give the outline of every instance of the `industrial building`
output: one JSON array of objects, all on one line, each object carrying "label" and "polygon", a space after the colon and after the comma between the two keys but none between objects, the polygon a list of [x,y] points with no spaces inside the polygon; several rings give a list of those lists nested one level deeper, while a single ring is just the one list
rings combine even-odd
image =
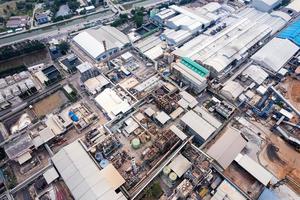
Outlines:
[{"label": "industrial building", "polygon": [[258,10],[265,12],[268,12],[272,10],[278,6],[282,3],[282,0],[252,0],[252,6]]},{"label": "industrial building", "polygon": [[228,81],[224,84],[226,85],[221,89],[221,94],[229,100],[234,102],[244,91],[245,89],[239,82],[233,81]]},{"label": "industrial building", "polygon": [[296,0],[292,0],[285,8],[292,10],[294,10],[296,12],[300,12],[300,2]]},{"label": "industrial building", "polygon": [[[193,109],[195,110],[191,110],[184,114],[181,118],[181,122],[184,128],[184,132],[185,132],[190,135],[194,135],[195,137],[195,141],[200,144],[202,144],[218,129],[221,125],[221,123],[214,123],[219,120],[217,120],[211,117],[210,119],[214,119],[209,121],[207,117],[206,119],[201,113],[197,112],[197,109]],[[205,112],[207,111],[202,110]],[[208,115],[210,115],[209,112]]]},{"label": "industrial building", "polygon": [[104,200],[108,199],[113,200],[124,200],[126,199],[122,192],[116,192],[117,189],[125,183],[124,179],[119,173],[113,165],[111,164],[102,169],[93,161],[89,155],[85,150],[82,145],[78,140],[64,147],[57,153],[51,158],[57,170],[71,192],[71,193],[76,200]]},{"label": "industrial building", "polygon": [[255,61],[258,64],[270,71],[274,73],[278,72],[299,50],[299,47],[292,42],[287,39],[275,38],[274,38],[270,41],[251,57],[251,59]]},{"label": "industrial building", "polygon": [[268,77],[269,76],[267,72],[263,70],[260,66],[252,64],[246,68],[241,74],[242,76],[246,78],[250,78],[253,81],[258,85],[261,85]]},{"label": "industrial building", "polygon": [[120,97],[118,95],[115,91],[109,88],[107,88],[97,96],[95,98],[96,103],[102,108],[111,119],[114,119],[117,115],[126,113],[128,111],[132,108],[131,107],[127,100],[125,98],[124,100]]},{"label": "industrial building", "polygon": [[73,40],[78,47],[93,59],[97,61],[100,61],[106,59],[111,56],[115,54],[121,50],[128,44],[130,43],[130,42],[127,36],[116,28],[109,26],[103,26],[97,29],[89,29],[80,33],[73,38]]},{"label": "industrial building", "polygon": [[174,51],[172,53],[179,57],[188,57],[197,62],[198,62],[210,70],[212,76],[222,78],[233,68],[240,64],[251,52],[256,45],[264,41],[283,27],[287,23],[290,18],[287,14],[277,11],[270,14],[261,12],[252,8],[246,8],[238,12],[235,17],[227,17],[221,22],[219,26],[213,27],[206,32],[209,34],[201,34]]},{"label": "industrial building", "polygon": [[224,169],[226,169],[234,160],[247,144],[247,140],[243,138],[243,137],[239,131],[232,128],[228,128],[208,149],[206,152],[208,155],[215,159],[220,166]]},{"label": "industrial building", "polygon": [[207,79],[209,75],[209,71],[194,61],[188,58],[183,57],[180,61],[181,62],[172,63],[171,69],[172,73],[176,74],[177,77],[182,77],[181,81],[182,81],[187,85],[194,91],[198,93],[202,92],[207,86]]}]

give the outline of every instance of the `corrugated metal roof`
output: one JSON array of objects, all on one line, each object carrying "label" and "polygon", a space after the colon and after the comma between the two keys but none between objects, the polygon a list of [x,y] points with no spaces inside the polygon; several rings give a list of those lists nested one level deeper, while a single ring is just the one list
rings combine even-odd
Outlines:
[{"label": "corrugated metal roof", "polygon": [[247,144],[247,141],[241,136],[240,132],[236,130],[231,128],[227,128],[226,132],[219,138],[217,140],[207,151],[208,156],[209,155],[217,161],[223,168],[224,169],[226,169]]},{"label": "corrugated metal roof", "polygon": [[248,172],[260,182],[264,185],[266,186],[270,181],[272,179],[273,175],[262,166],[255,161],[247,155],[245,155],[239,154],[235,159],[236,162],[243,168]]},{"label": "corrugated metal roof", "polygon": [[209,71],[205,68],[191,59],[187,57],[184,57],[181,59],[181,63],[191,69],[202,77],[207,77],[209,75]]},{"label": "corrugated metal roof", "polygon": [[89,156],[82,146],[78,141],[76,141],[66,146],[53,156],[52,160],[56,168],[57,169],[76,200],[105,200],[107,199],[116,200],[120,198],[120,193],[118,194],[115,192],[116,188],[121,186],[125,181],[117,171],[116,169],[104,169],[100,170]]},{"label": "corrugated metal roof", "polygon": [[281,31],[277,37],[285,39],[289,39],[290,40],[299,46],[300,46],[300,18],[291,24],[286,28],[282,31]]}]

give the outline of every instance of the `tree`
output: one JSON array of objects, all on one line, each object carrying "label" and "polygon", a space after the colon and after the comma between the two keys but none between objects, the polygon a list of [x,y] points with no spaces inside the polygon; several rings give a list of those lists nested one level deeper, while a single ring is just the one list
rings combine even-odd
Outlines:
[{"label": "tree", "polygon": [[68,4],[69,7],[73,12],[77,10],[75,9],[78,9],[80,5],[81,4],[77,1],[69,1]]},{"label": "tree", "polygon": [[62,53],[65,54],[67,53],[70,48],[70,46],[68,42],[64,41],[62,41],[58,46]]}]

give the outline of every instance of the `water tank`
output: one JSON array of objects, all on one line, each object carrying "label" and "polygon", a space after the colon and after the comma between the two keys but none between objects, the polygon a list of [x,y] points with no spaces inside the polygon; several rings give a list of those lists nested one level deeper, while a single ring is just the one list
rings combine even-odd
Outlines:
[{"label": "water tank", "polygon": [[141,148],[140,147],[140,142],[139,138],[134,138],[131,143],[132,147],[135,149]]},{"label": "water tank", "polygon": [[104,168],[108,166],[109,165],[109,161],[106,159],[104,159],[99,162],[101,163],[99,163],[101,168]]},{"label": "water tank", "polygon": [[95,155],[95,159],[99,162],[104,159],[103,154],[101,152],[97,152]]},{"label": "water tank", "polygon": [[165,166],[163,169],[163,174],[165,175],[169,175],[171,171],[170,167],[169,166]]},{"label": "water tank", "polygon": [[91,153],[94,154],[95,154],[97,149],[94,147],[93,146],[90,150]]},{"label": "water tank", "polygon": [[73,120],[71,121],[78,122],[79,120],[78,116],[74,113],[75,112],[70,111],[69,113],[69,117]]},{"label": "water tank", "polygon": [[172,171],[169,175],[169,180],[170,178],[171,182],[175,182],[177,179],[177,174],[173,172]]}]

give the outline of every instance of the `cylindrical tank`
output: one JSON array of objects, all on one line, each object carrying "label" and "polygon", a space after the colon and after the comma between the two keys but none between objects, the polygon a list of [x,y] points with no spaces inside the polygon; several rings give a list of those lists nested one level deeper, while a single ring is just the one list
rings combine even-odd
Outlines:
[{"label": "cylindrical tank", "polygon": [[169,166],[165,166],[163,169],[163,174],[167,176],[168,175],[170,174],[171,170]]},{"label": "cylindrical tank", "polygon": [[101,168],[106,168],[104,167],[108,166],[109,162],[107,159],[104,159],[99,162],[101,163],[99,163]]},{"label": "cylindrical tank", "polygon": [[90,150],[91,153],[94,154],[96,153],[96,148],[94,147],[93,146]]},{"label": "cylindrical tank", "polygon": [[135,149],[141,148],[140,147],[140,142],[139,138],[134,138],[131,143],[132,147]]},{"label": "cylindrical tank", "polygon": [[173,172],[172,171],[169,175],[169,178],[171,182],[175,182],[177,178],[177,174]]},{"label": "cylindrical tank", "polygon": [[69,117],[73,120],[71,121],[78,122],[79,121],[78,117],[74,112],[70,111],[69,113]]},{"label": "cylindrical tank", "polygon": [[99,162],[104,159],[103,154],[101,152],[97,152],[95,155],[95,159]]}]

